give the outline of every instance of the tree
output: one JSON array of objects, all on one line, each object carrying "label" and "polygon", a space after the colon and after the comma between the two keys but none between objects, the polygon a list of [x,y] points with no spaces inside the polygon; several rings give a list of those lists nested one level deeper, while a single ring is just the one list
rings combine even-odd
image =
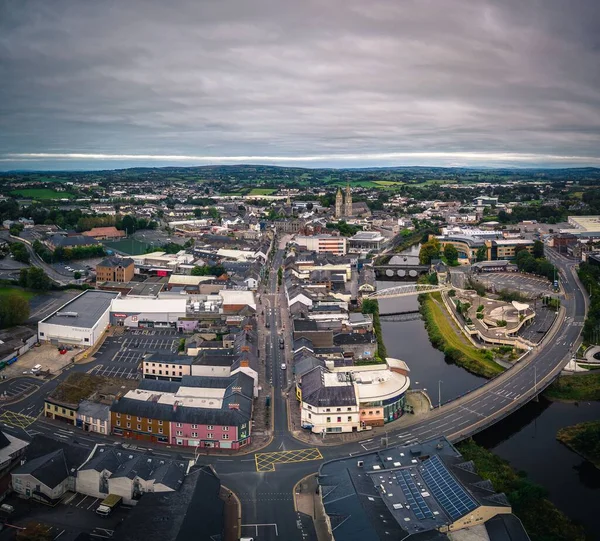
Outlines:
[{"label": "tree", "polygon": [[44,270],[38,267],[30,267],[28,274],[27,286],[31,289],[41,291],[47,291],[50,287],[50,280]]},{"label": "tree", "polygon": [[537,259],[537,258],[541,258],[544,257],[544,245],[542,241],[538,240],[537,239],[534,243],[533,250],[533,257]]},{"label": "tree", "polygon": [[24,268],[20,270],[19,278],[18,282],[21,287],[26,288],[28,285],[28,274],[29,269],[28,268]]},{"label": "tree", "polygon": [[482,246],[478,248],[476,255],[476,261],[479,262],[487,260],[487,250],[485,246]]},{"label": "tree", "polygon": [[81,272],[77,271],[75,271],[73,277],[74,275],[74,279],[78,280],[81,279],[82,275]]},{"label": "tree", "polygon": [[444,256],[446,260],[449,265],[456,265],[458,262],[458,251],[454,245],[450,244],[446,244],[444,248]]},{"label": "tree", "polygon": [[128,234],[132,234],[134,233],[136,229],[137,223],[136,219],[129,215],[127,215],[123,217],[121,224],[122,229],[124,229],[127,233]]},{"label": "tree", "polygon": [[314,207],[313,203],[312,202],[308,202],[306,205],[306,210],[311,211]]},{"label": "tree", "polygon": [[209,215],[213,220],[218,221],[219,221],[220,215],[218,210],[214,207],[209,207],[208,212]]},{"label": "tree", "polygon": [[29,317],[30,313],[29,306],[29,301],[16,291],[14,291],[0,298],[0,327],[5,328],[10,327],[24,323]]},{"label": "tree", "polygon": [[19,234],[23,231],[24,227],[24,225],[20,223],[15,223],[10,226],[9,231],[10,235],[15,236],[19,236]]},{"label": "tree", "polygon": [[440,247],[439,241],[435,238],[433,238],[422,245],[419,254],[419,260],[422,265],[427,265],[431,264],[431,260],[439,257]]},{"label": "tree", "polygon": [[20,243],[15,242],[10,245],[10,251],[16,261],[18,261],[27,264],[30,262],[30,258],[29,253],[24,245]]}]

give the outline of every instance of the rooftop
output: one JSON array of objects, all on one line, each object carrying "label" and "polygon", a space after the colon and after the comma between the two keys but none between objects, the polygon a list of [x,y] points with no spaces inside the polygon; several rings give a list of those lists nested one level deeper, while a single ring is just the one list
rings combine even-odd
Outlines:
[{"label": "rooftop", "polygon": [[115,299],[112,304],[111,312],[124,313],[132,312],[143,313],[175,313],[186,314],[186,299],[160,298],[156,299],[152,298],[127,297],[123,298]]},{"label": "rooftop", "polygon": [[112,302],[119,297],[120,293],[107,291],[95,290],[87,290],[77,297],[68,302],[52,314],[41,321],[41,322],[49,324],[83,328],[91,328],[97,323],[100,318],[110,307]]}]

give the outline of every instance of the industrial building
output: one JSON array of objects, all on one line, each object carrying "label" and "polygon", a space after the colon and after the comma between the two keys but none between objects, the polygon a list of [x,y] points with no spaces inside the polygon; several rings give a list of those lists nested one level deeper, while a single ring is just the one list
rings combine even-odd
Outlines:
[{"label": "industrial building", "polygon": [[176,328],[178,320],[186,316],[186,298],[134,298],[128,297],[115,299],[113,302],[110,315],[110,321],[112,325],[131,327],[152,328],[150,327]]},{"label": "industrial building", "polygon": [[120,293],[96,290],[87,290],[39,322],[38,327],[38,341],[43,342],[49,342],[53,344],[73,344],[85,347],[91,347],[95,345],[110,323],[110,311],[111,303],[120,297]]}]

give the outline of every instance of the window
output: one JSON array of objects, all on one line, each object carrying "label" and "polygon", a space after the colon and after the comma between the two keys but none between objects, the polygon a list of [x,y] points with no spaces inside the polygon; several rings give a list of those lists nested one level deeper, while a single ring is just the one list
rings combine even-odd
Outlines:
[{"label": "window", "polygon": [[150,425],[148,425],[147,430],[147,432],[151,433],[152,431],[152,426]]},{"label": "window", "polygon": [[127,415],[126,418],[127,420],[131,420],[131,416],[129,415]]},{"label": "window", "polygon": [[131,428],[131,423],[129,422],[127,422],[127,428]]},{"label": "window", "polygon": [[308,409],[311,410],[312,410],[312,406],[308,405]]},{"label": "window", "polygon": [[336,412],[337,410],[337,412],[341,412],[341,408],[337,408]]},{"label": "window", "polygon": [[183,436],[183,431],[176,431],[176,435],[179,436]]},{"label": "window", "polygon": [[373,410],[369,411],[369,415],[373,415],[373,411],[371,411]]},{"label": "window", "polygon": [[229,438],[229,434],[223,434],[223,438],[224,440],[228,440]]},{"label": "window", "polygon": [[331,422],[331,417],[327,417],[326,420],[326,422],[329,422],[327,423]]},{"label": "window", "polygon": [[380,414],[380,410],[376,410],[376,414]]},{"label": "window", "polygon": [[180,428],[181,426],[182,428],[182,423],[176,423],[176,427]]},{"label": "window", "polygon": [[339,424],[342,420],[342,418],[341,417],[337,417],[337,421]]},{"label": "window", "polygon": [[213,433],[208,433],[207,435],[207,439],[213,439]]},{"label": "window", "polygon": [[326,412],[330,412],[330,408],[328,408],[327,407]]},{"label": "window", "polygon": [[[105,433],[105,429],[104,427],[100,427],[100,433],[104,434]],[[120,422],[119,423],[120,425]]]},{"label": "window", "polygon": [[152,372],[152,374],[156,374],[156,370],[153,369]]},{"label": "window", "polygon": [[66,412],[65,408],[61,408],[62,410],[62,414],[66,414]]},{"label": "window", "polygon": [[54,411],[57,412],[58,410],[58,406],[54,406]]},{"label": "window", "polygon": [[71,411],[69,412],[70,416],[74,416],[75,411],[74,413],[74,411]]},{"label": "window", "polygon": [[40,332],[39,334],[40,336],[44,336],[44,332]]},{"label": "window", "polygon": [[161,420],[159,420],[158,423],[159,426],[162,426],[163,425],[163,421]]},{"label": "window", "polygon": [[347,417],[348,422],[351,422],[352,420],[352,416],[348,416],[348,419]]},{"label": "window", "polygon": [[116,426],[121,426],[121,421],[119,420],[116,421]]},{"label": "window", "polygon": [[214,426],[212,425],[207,425],[207,430],[213,430],[214,428]]},{"label": "window", "polygon": [[229,430],[229,426],[223,426],[222,429],[223,431],[227,431]]},{"label": "window", "polygon": [[198,425],[196,424],[192,424],[191,427],[193,429],[197,429],[198,427]]},{"label": "window", "polygon": [[179,376],[182,376],[182,372],[180,370],[179,372]]},{"label": "window", "polygon": [[162,375],[162,370],[160,370],[158,371],[159,375]]},{"label": "window", "polygon": [[141,424],[137,424],[137,430],[141,430]]},{"label": "window", "polygon": [[84,338],[84,342],[89,342],[89,338]]},{"label": "window", "polygon": [[312,417],[311,413],[309,413],[308,416],[309,419],[313,418]]},{"label": "window", "polygon": [[142,418],[138,416],[137,419],[138,422],[141,422],[142,420]]},{"label": "window", "polygon": [[348,406],[347,411],[352,411],[352,409],[353,408],[349,407]]},{"label": "window", "polygon": [[194,438],[198,437],[198,433],[197,432],[193,432],[192,431],[191,436]]},{"label": "window", "polygon": [[158,430],[159,434],[163,434],[163,428],[159,428]]}]

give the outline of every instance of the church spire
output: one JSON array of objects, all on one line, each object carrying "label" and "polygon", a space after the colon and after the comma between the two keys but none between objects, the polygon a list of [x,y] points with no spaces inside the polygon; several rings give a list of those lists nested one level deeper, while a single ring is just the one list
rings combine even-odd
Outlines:
[{"label": "church spire", "polygon": [[348,217],[352,216],[353,213],[352,208],[352,198],[351,189],[349,183],[348,183],[346,188],[345,205],[345,215]]},{"label": "church spire", "polygon": [[338,190],[336,195],[335,204],[335,217],[339,219],[340,218],[342,217],[343,213],[343,195],[341,190],[338,186]]}]

